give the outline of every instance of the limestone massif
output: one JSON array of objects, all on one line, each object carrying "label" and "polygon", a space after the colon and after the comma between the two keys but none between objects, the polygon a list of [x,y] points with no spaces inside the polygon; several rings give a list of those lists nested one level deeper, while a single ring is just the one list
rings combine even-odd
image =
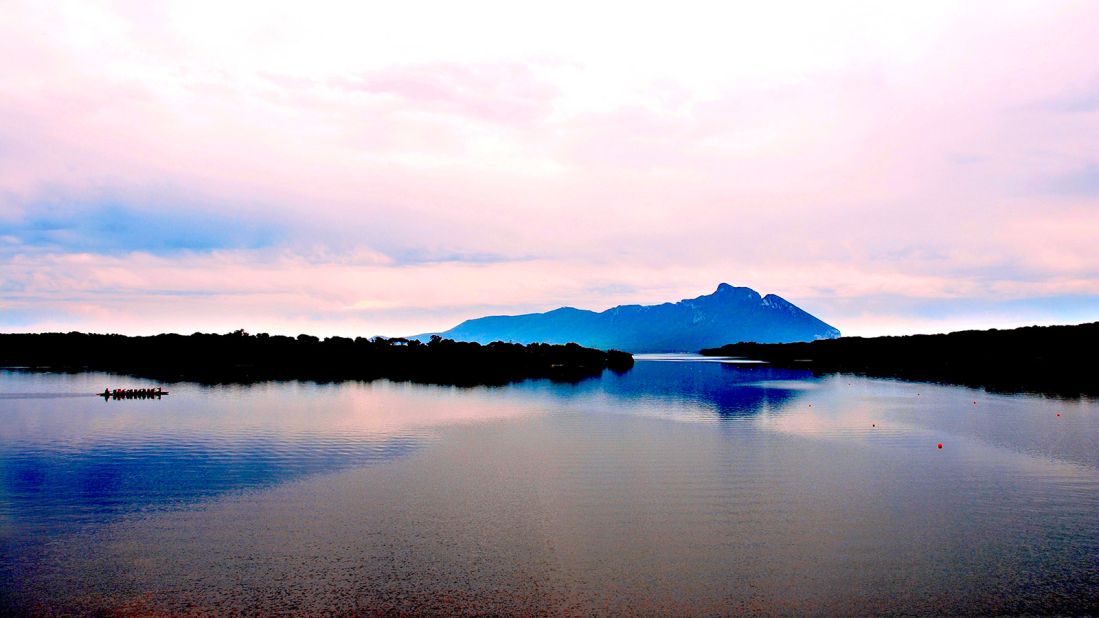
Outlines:
[{"label": "limestone massif", "polygon": [[[601,312],[565,307],[542,313],[506,316],[490,316],[468,320],[449,330],[437,334],[449,339],[487,343],[492,341],[562,343],[574,342],[584,346],[605,349],[617,349],[633,353],[660,352],[696,352],[703,348],[739,342],[782,343],[837,338],[841,334],[838,330],[773,293],[763,297],[753,289],[721,283],[712,294],[656,305],[621,305]],[[425,340],[436,332],[417,336]]]}]

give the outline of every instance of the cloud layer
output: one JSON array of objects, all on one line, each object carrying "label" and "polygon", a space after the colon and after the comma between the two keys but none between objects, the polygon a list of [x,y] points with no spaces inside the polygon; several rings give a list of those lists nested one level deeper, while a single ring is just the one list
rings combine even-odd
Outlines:
[{"label": "cloud layer", "polygon": [[720,280],[779,294],[852,334],[1099,320],[1099,67],[1099,6],[1089,2],[769,4],[605,4],[555,3],[535,10],[510,3],[400,3],[399,8],[315,3],[112,2],[14,3],[0,26],[0,329],[144,332],[235,329],[352,334],[402,334],[440,329],[477,314],[543,310],[564,304],[599,309],[625,302],[659,302],[709,292]]}]

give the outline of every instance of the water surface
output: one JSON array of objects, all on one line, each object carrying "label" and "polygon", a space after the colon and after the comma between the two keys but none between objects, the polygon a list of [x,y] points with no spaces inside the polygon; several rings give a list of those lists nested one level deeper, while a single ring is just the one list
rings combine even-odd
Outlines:
[{"label": "water surface", "polygon": [[0,608],[13,612],[333,612],[586,614],[651,613],[1096,613],[1099,609],[1099,404],[992,394],[970,389],[802,372],[722,362],[672,362],[641,359],[632,371],[570,385],[535,381],[503,387],[459,388],[385,382],[320,384],[294,382],[212,387],[174,383],[163,400],[104,401],[89,394],[110,386],[142,387],[151,383],[101,374],[0,373]]}]

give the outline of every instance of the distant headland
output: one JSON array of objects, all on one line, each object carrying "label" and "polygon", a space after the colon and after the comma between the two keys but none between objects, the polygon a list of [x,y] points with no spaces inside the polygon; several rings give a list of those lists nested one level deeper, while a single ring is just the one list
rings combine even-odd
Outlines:
[{"label": "distant headland", "polygon": [[781,366],[806,368],[822,372],[842,372],[985,387],[991,390],[1010,392],[1036,392],[1068,396],[1099,395],[1099,322],[1066,326],[1026,327],[1007,330],[962,331],[946,334],[879,337],[872,338],[846,337],[832,340],[782,344],[738,343],[700,350],[703,355],[745,357],[769,362]]},{"label": "distant headland", "polygon": [[[619,349],[634,353],[651,352],[693,352],[704,347],[718,346],[733,341],[750,341],[772,343],[807,341],[840,337],[840,331],[773,293],[763,296],[750,288],[721,283],[712,294],[656,305],[622,305],[600,312],[564,307],[543,313],[508,316],[491,316],[468,320],[449,330],[433,334],[456,340],[486,343],[493,341],[564,343],[570,342],[601,349]],[[433,333],[411,337],[427,341]]]},{"label": "distant headland", "polygon": [[591,349],[574,344],[562,345],[493,343],[484,345],[434,338],[425,343],[406,339],[328,337],[322,340],[309,334],[295,337],[263,334],[252,335],[241,330],[227,334],[211,334],[136,336],[78,333],[0,334],[0,366],[59,371],[103,371],[170,381],[194,381],[208,383],[250,382],[280,379],[300,379],[317,381],[390,379],[404,381],[461,385],[500,384],[532,378],[572,381],[600,375],[605,369],[624,371],[633,366],[633,356],[622,352]]}]

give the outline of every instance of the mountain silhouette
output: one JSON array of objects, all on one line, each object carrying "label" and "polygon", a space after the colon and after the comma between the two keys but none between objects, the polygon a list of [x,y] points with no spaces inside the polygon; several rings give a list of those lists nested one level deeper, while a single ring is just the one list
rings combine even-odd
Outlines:
[{"label": "mountain silhouette", "polygon": [[838,330],[775,294],[764,296],[749,288],[721,283],[712,294],[659,305],[622,305],[600,312],[564,307],[543,313],[508,316],[491,316],[468,320],[447,331],[419,335],[412,338],[426,340],[434,333],[454,340],[484,343],[499,341],[522,343],[577,343],[584,346],[637,353],[652,352],[696,352],[701,349],[739,342],[782,343],[838,338],[841,334]]}]

